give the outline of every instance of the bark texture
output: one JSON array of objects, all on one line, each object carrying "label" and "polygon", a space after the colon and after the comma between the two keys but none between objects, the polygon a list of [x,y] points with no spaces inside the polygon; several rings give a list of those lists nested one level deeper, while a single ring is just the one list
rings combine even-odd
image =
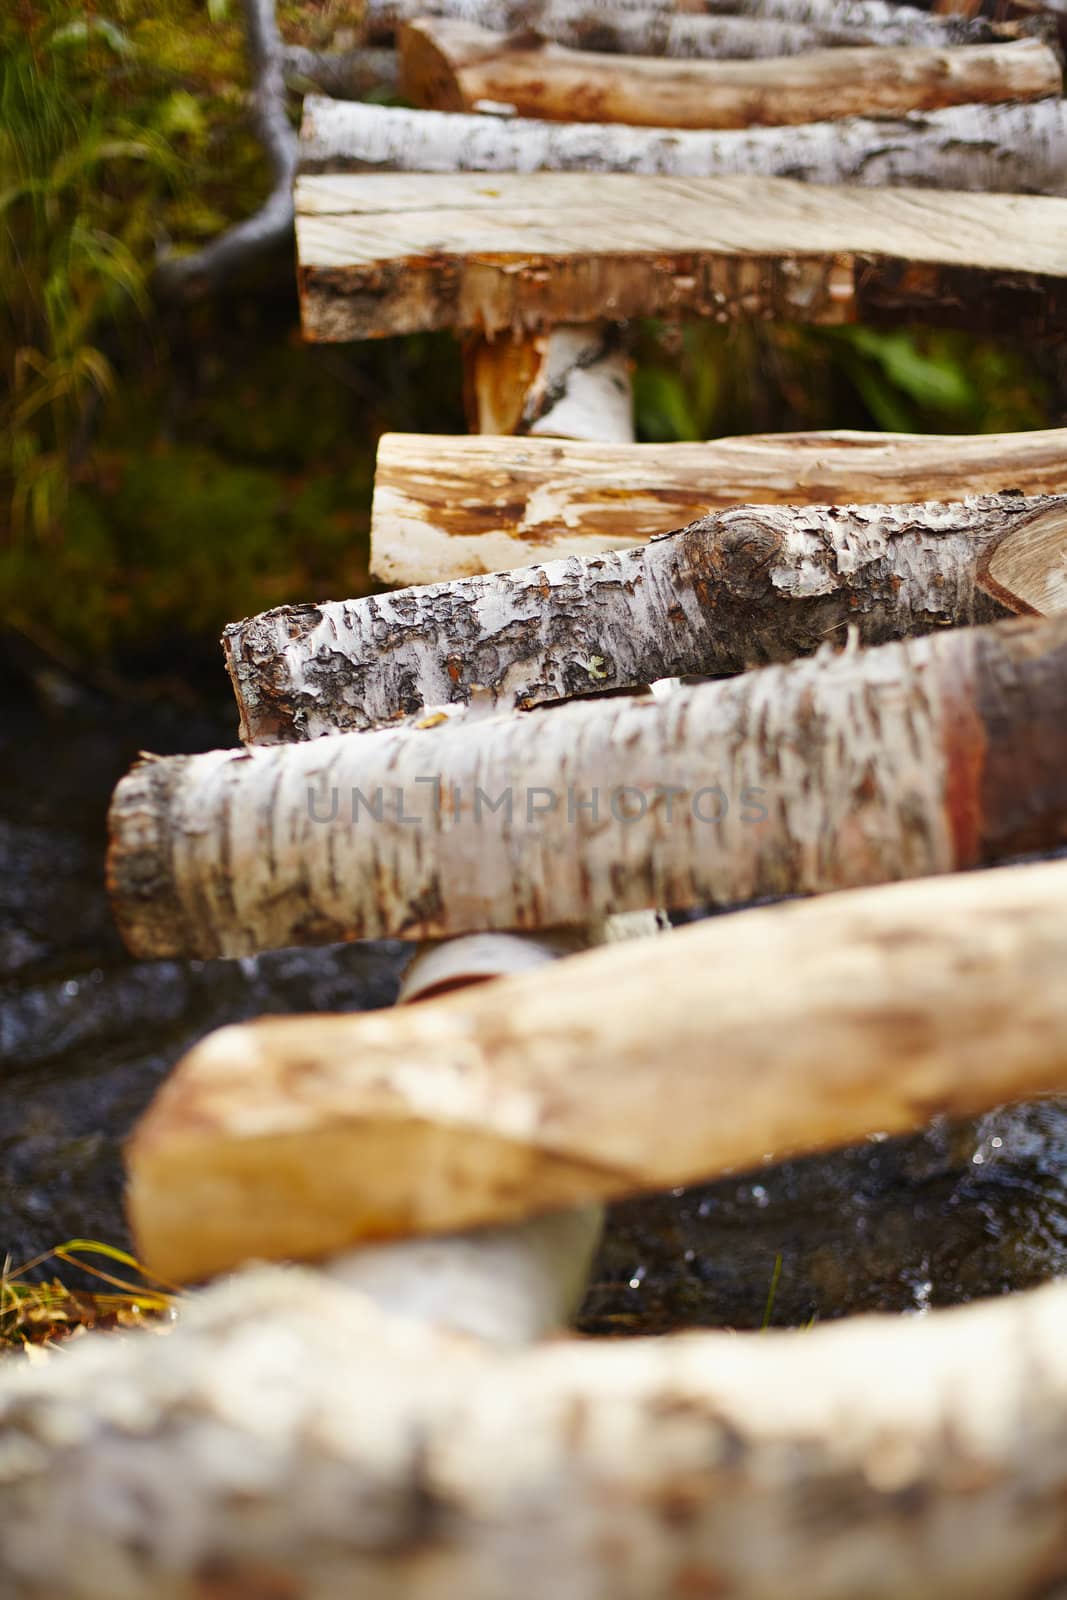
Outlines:
[{"label": "bark texture", "polygon": [[432,583],[538,562],[623,549],[715,510],[753,503],[799,505],[965,499],[968,495],[1009,491],[1032,495],[1067,492],[1067,429],[979,436],[915,436],[834,432],[782,435],[634,447],[467,438],[451,436],[385,435],[379,444],[372,518],[371,563],[375,575],[392,586]]},{"label": "bark texture", "polygon": [[361,1241],[511,1222],[552,1210],[691,1182],[886,1132],[915,1129],[935,1115],[974,1116],[1007,1101],[1067,1088],[1067,861],[929,880],[761,909],[673,931],[669,939],[623,944],[417,1006],[359,1016],[270,1018],[217,1031],[185,1056],[138,1126],[127,1149],[129,1211],[140,1256],[155,1273],[174,1280],[198,1278],[254,1259],[314,1259]]},{"label": "bark texture", "polygon": [[522,708],[596,690],[631,688],[670,675],[727,674],[809,653],[854,626],[864,643],[879,643],[951,624],[986,622],[1011,612],[1067,612],[1067,498],[1047,501],[1005,496],[943,505],[794,508],[748,507],[717,513],[635,549],[547,563],[351,601],[280,608],[226,628],[223,643],[241,715],[241,739],[268,744],[379,725],[424,707],[468,700],[476,686],[506,706]]},{"label": "bark texture", "polygon": [[639,128],[616,124],[565,123],[363,106],[310,96],[305,100],[300,149],[300,170],[306,173],[329,171],[587,171],[687,177],[712,177],[744,174],[866,186],[906,185],[966,191],[1063,194],[1067,183],[1067,104],[1054,97],[1034,103],[962,106],[900,118],[853,118],[839,123],[817,122],[788,129],[762,128],[726,132]]},{"label": "bark texture", "polygon": [[[833,20],[798,23],[783,19],[751,16],[678,14],[666,11],[592,8],[583,0],[544,0],[540,3],[510,6],[510,20],[497,0],[466,6],[469,15],[455,19],[506,33],[524,30],[567,47],[588,51],[649,57],[661,56],[685,59],[772,59],[823,49],[853,46],[901,47],[915,43],[912,26],[888,23],[884,28]],[[976,29],[928,29],[928,44],[942,47],[950,43],[976,43],[1017,36],[1018,30],[1009,24],[989,24]],[[408,21],[443,13],[443,7],[430,5],[413,12]]]},{"label": "bark texture", "polygon": [[591,186],[587,174],[541,172],[516,175],[434,174],[307,175],[297,182],[297,226],[304,332],[311,340],[358,339],[437,328],[454,328],[487,333],[646,315],[705,315],[724,322],[736,317],[775,316],[817,324],[924,318],[979,329],[1010,328],[1020,339],[1062,329],[1067,318],[1067,204],[1052,198],[829,188],[772,178],[656,178],[608,173]]},{"label": "bark texture", "polygon": [[567,16],[569,28],[583,30],[586,39],[610,32],[636,15],[675,20],[682,26],[698,26],[703,16],[756,18],[772,37],[783,25],[817,30],[837,42],[881,44],[890,46],[988,42],[998,36],[999,29],[987,19],[940,16],[884,0],[695,0],[695,4],[684,0],[369,0],[363,15],[368,36],[383,42],[393,38],[399,26],[422,17],[446,17],[505,33],[528,27],[552,34],[555,19]]},{"label": "bark texture", "polygon": [[1067,1566],[1067,1288],[1060,1286],[915,1319],[868,1317],[794,1333],[700,1335],[628,1341],[561,1341],[524,1353],[488,1353],[467,1341],[387,1317],[352,1292],[309,1271],[257,1268],[202,1294],[170,1336],[90,1334],[62,1358],[33,1368],[10,1361],[0,1371],[0,1583],[10,1600],[404,1600],[649,1600],[729,1594],[737,1600],[1039,1600],[1054,1595]]},{"label": "bark texture", "polygon": [[818,50],[761,61],[674,59],[666,57],[609,55],[552,44],[531,33],[504,36],[455,20],[426,18],[404,25],[399,38],[400,91],[418,107],[455,112],[475,112],[484,105],[506,106],[521,115],[557,121],[600,122],[701,129],[799,124],[855,116],[899,115],[955,105],[1040,99],[1063,92],[1063,74],[1056,52],[1041,40],[944,49],[918,47]]},{"label": "bark texture", "polygon": [[[319,739],[303,744],[144,760],[119,784],[111,807],[109,877],[116,917],[129,948],[140,956],[235,956],[262,949],[366,937],[444,937],[463,932],[580,923],[606,913],[813,892],[941,871],[1053,846],[1067,835],[1067,622],[1024,619],[973,630],[951,630],[865,652],[831,653],[653,699],[586,700],[517,717],[475,705],[431,711],[413,726]],[[590,685],[604,666],[591,657]]]}]

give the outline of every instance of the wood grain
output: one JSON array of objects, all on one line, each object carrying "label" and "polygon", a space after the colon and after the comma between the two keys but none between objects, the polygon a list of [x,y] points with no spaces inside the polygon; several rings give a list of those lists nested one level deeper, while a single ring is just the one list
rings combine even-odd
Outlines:
[{"label": "wood grain", "polygon": [[1062,72],[1057,54],[1037,39],[950,49],[923,47],[818,49],[762,60],[682,60],[667,57],[600,54],[549,43],[532,33],[504,36],[452,19],[424,18],[403,26],[399,39],[401,93],[416,106],[447,111],[473,111],[483,104],[508,106],[519,115],[567,121],[613,122],[685,128],[741,128],[926,111],[952,105],[1031,100],[1062,93]]},{"label": "wood grain", "polygon": [[596,179],[575,173],[306,175],[297,181],[297,230],[304,332],[312,340],[357,339],[440,328],[487,332],[644,315],[704,315],[722,320],[766,315],[822,323],[925,317],[983,329],[1011,327],[1020,338],[1063,328],[1067,306],[1067,202],[1051,198],[821,187],[777,178],[680,179],[608,173]]},{"label": "wood grain", "polygon": [[1014,492],[1030,495],[1067,493],[1067,428],[1021,433],[968,436],[914,436],[840,431],[741,437],[708,442],[617,446],[525,438],[521,440],[402,434],[385,434],[379,444],[372,517],[371,564],[376,577],[394,586],[432,583],[544,561],[623,549],[716,510],[744,504],[804,505],[963,499],[972,494]]}]

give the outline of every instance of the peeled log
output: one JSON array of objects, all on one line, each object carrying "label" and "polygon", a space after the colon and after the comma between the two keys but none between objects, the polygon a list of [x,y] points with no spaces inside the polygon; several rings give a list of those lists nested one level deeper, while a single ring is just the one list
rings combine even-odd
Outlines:
[{"label": "peeled log", "polygon": [[377,937],[445,937],[462,932],[581,923],[608,913],[814,892],[954,869],[1053,846],[1067,838],[1067,622],[1018,619],[982,629],[950,630],[865,652],[832,653],[651,699],[596,698],[520,715],[453,706],[430,714],[418,726],[329,737],[300,744],[144,760],[117,786],[110,815],[109,881],[116,918],[128,947],[138,956],[235,956],[269,948]]},{"label": "peeled log", "polygon": [[695,177],[744,174],[786,177],[815,183],[870,186],[907,185],[964,191],[1063,194],[1067,181],[1067,104],[1053,97],[1035,103],[961,106],[907,117],[818,122],[788,129],[756,128],[740,132],[633,128],[618,124],[562,123],[362,105],[310,96],[305,99],[300,145],[300,170],[305,173],[332,171],[581,171]]},{"label": "peeled log", "polygon": [[[551,38],[567,32],[566,44],[581,39],[588,48],[619,48],[610,41],[625,29],[628,40],[640,27],[651,33],[654,20],[667,27],[701,34],[712,14],[721,24],[733,22],[737,39],[743,38],[738,23],[762,30],[770,40],[783,39],[798,28],[817,35],[823,44],[934,45],[986,42],[999,36],[1004,27],[981,17],[970,19],[942,16],[882,0],[684,0],[368,0],[363,17],[368,36],[383,42],[394,37],[401,24],[425,17],[447,17],[503,33],[531,27]],[[657,52],[634,46],[655,41],[653,35],[625,46],[639,55]],[[788,54],[788,49],[779,48],[769,53]]]},{"label": "peeled log", "polygon": [[755,503],[798,505],[965,499],[968,495],[1008,491],[1029,495],[1067,492],[1067,428],[1021,433],[969,436],[918,436],[832,432],[770,435],[699,443],[648,444],[628,447],[490,439],[400,434],[384,435],[379,444],[372,517],[371,564],[376,577],[392,585],[424,584],[573,556],[623,549],[715,510]]},{"label": "peeled log", "polygon": [[955,105],[1040,99],[1062,93],[1064,76],[1056,53],[1043,41],[1028,39],[998,44],[941,49],[917,47],[818,50],[756,61],[675,59],[649,56],[619,56],[565,48],[528,33],[503,36],[458,20],[424,18],[403,26],[399,38],[400,93],[419,107],[467,113],[487,104],[509,106],[520,115],[557,121],[616,122],[656,127],[725,128],[794,124],[856,116],[898,115]]},{"label": "peeled log", "polygon": [[165,1279],[194,1280],[255,1258],[308,1259],[370,1240],[505,1223],[560,1208],[698,1181],[779,1158],[853,1142],[875,1130],[897,1133],[920,1127],[935,1115],[974,1116],[1007,1101],[1067,1088],[1067,861],[893,886],[751,911],[673,931],[669,938],[621,944],[415,1007],[358,1016],[271,1018],[220,1030],[193,1048],[161,1090],[127,1146],[128,1208],[141,1260]]},{"label": "peeled log", "polygon": [[588,174],[538,172],[512,175],[390,173],[307,175],[296,181],[297,236],[304,334],[313,340],[352,340],[440,328],[496,333],[643,315],[706,315],[719,321],[771,315],[812,324],[925,319],[1028,338],[1061,330],[1067,320],[1067,202],[1046,197],[827,187],[772,178],[668,178],[606,173],[591,184]]},{"label": "peeled log", "polygon": [[522,708],[593,691],[632,688],[671,675],[723,675],[809,653],[855,626],[863,643],[879,643],[951,624],[986,622],[1012,612],[1067,613],[1067,498],[1045,501],[1005,496],[943,505],[790,508],[744,507],[716,514],[626,552],[579,557],[350,601],[283,607],[227,627],[222,641],[241,716],[242,741],[273,743],[380,725],[428,706],[467,701],[476,687],[505,705]]},{"label": "peeled log", "polygon": [[630,1341],[565,1340],[518,1354],[487,1352],[470,1342],[385,1316],[355,1294],[308,1271],[259,1268],[203,1293],[169,1336],[90,1334],[50,1363],[0,1365],[0,1587],[11,1600],[284,1600],[640,1600],[721,1595],[744,1600],[1037,1600],[1067,1574],[1067,1286],[1057,1286],[921,1318],[864,1317],[796,1333],[712,1333]]}]

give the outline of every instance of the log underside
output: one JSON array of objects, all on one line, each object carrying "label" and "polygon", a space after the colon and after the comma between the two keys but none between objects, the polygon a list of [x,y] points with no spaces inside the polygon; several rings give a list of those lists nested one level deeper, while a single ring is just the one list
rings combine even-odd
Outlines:
[{"label": "log underside", "polygon": [[307,175],[297,181],[297,233],[304,332],[312,340],[359,339],[447,327],[488,333],[640,315],[779,318],[827,324],[923,317],[979,329],[1011,328],[1022,338],[1062,328],[1067,307],[1067,202],[1054,198],[826,188],[778,179],[678,179],[604,173],[594,187],[579,173],[401,175]]},{"label": "log underside", "polygon": [[485,577],[458,580],[351,601],[279,608],[226,628],[222,643],[238,703],[242,741],[268,744],[381,725],[429,706],[468,701],[473,694],[519,709],[591,692],[630,689],[674,675],[724,675],[810,653],[850,630],[864,643],[875,643],[1021,612],[1049,615],[1067,611],[1067,499],[1034,500],[1012,495],[949,504],[812,508],[744,507],[714,515],[630,551],[530,565]]},{"label": "log underside", "polygon": [[166,1338],[93,1334],[47,1365],[0,1370],[0,1587],[11,1600],[494,1600],[650,1600],[650,1596],[744,1600],[1049,1600],[1067,1574],[1067,1289],[1060,1286],[916,1319],[862,1318],[797,1334],[704,1334],[625,1342],[561,1341],[524,1353],[487,1353],[470,1342],[382,1314],[356,1294],[309,1271],[257,1268],[203,1293]]},{"label": "log underside", "polygon": [[922,47],[804,50],[765,60],[682,60],[647,55],[621,56],[565,48],[528,33],[507,37],[455,20],[424,18],[404,26],[399,37],[400,88],[406,100],[425,109],[470,113],[485,105],[506,106],[519,115],[565,121],[606,122],[702,129],[789,125],[854,116],[900,115],[955,105],[1033,100],[1062,93],[1062,71],[1055,51],[1038,39],[952,49]]},{"label": "log underside", "polygon": [[621,550],[716,510],[744,504],[845,505],[865,500],[892,503],[958,499],[985,493],[1057,494],[1067,492],[1067,428],[1031,432],[977,436],[917,436],[840,432],[770,435],[708,442],[616,446],[545,440],[387,434],[379,442],[372,515],[371,566],[376,577],[391,585],[420,585],[496,571],[528,563]]}]

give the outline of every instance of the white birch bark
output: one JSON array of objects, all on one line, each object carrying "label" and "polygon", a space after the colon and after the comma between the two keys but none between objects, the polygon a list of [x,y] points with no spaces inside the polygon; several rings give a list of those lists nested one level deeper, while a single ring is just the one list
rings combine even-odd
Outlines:
[{"label": "white birch bark", "polygon": [[669,938],[618,944],[419,1005],[363,1015],[266,1019],[218,1030],[185,1056],[138,1125],[127,1147],[128,1209],[140,1259],[165,1280],[190,1281],[256,1259],[315,1259],[358,1244],[518,1222],[556,1210],[709,1179],[761,1163],[852,1143],[870,1133],[912,1131],[936,1115],[970,1118],[1003,1103],[1067,1088],[1066,861],[932,879],[753,910],[674,930]]},{"label": "white birch bark", "polygon": [[144,760],[117,787],[111,810],[109,876],[115,913],[127,944],[137,955],[239,955],[266,948],[367,937],[441,937],[496,928],[532,930],[640,908],[743,901],[773,894],[805,893],[938,871],[1052,845],[1063,838],[1067,746],[1067,623],[1026,619],[973,630],[950,630],[865,652],[831,653],[653,699],[597,698],[518,716],[476,706],[443,708],[410,727],[324,738],[296,745]]},{"label": "white birch bark", "polygon": [[304,173],[332,171],[589,171],[689,177],[743,175],[788,177],[829,185],[841,183],[880,187],[895,184],[968,191],[1063,194],[1067,185],[1067,106],[1058,97],[1027,104],[967,105],[897,118],[856,118],[795,126],[786,131],[774,128],[718,131],[635,128],[619,124],[565,123],[366,106],[311,96],[305,98],[299,164]]},{"label": "white birch bark", "polygon": [[259,1268],[204,1293],[169,1336],[93,1334],[45,1366],[0,1366],[0,1587],[13,1600],[206,1600],[207,1595],[316,1600],[659,1600],[666,1595],[730,1594],[736,1600],[1032,1600],[1055,1595],[1067,1545],[1067,1287],[1057,1286],[919,1319],[863,1318],[796,1333],[560,1342],[521,1354],[497,1353],[385,1316],[356,1295],[313,1274]]},{"label": "white birch bark", "polygon": [[772,25],[816,30],[840,42],[882,44],[890,46],[976,42],[994,37],[994,28],[984,19],[946,17],[884,0],[707,0],[690,4],[675,0],[497,0],[368,0],[363,21],[370,38],[390,39],[401,24],[426,16],[447,17],[506,33],[529,26],[550,32],[566,17],[571,28],[615,27],[635,15],[656,16],[699,27],[702,17],[759,19],[773,38],[777,31]]},{"label": "white birch bark", "polygon": [[724,674],[809,653],[852,626],[870,644],[948,625],[990,621],[1011,611],[1067,611],[1067,501],[1005,496],[942,504],[816,508],[745,507],[719,513],[628,551],[573,558],[350,601],[280,608],[226,628],[223,642],[246,741],[273,743],[383,724],[427,706],[466,701],[476,687],[504,706],[520,708],[594,691],[630,688],[670,675]]},{"label": "white birch bark", "polygon": [[702,128],[731,128],[808,123],[819,119],[902,114],[959,104],[1037,99],[1063,92],[1062,69],[1055,49],[1038,38],[964,47],[849,47],[756,61],[624,56],[569,49],[528,34],[502,36],[459,20],[422,18],[405,26],[399,37],[400,92],[416,106],[444,111],[478,111],[483,103],[553,120]]}]

